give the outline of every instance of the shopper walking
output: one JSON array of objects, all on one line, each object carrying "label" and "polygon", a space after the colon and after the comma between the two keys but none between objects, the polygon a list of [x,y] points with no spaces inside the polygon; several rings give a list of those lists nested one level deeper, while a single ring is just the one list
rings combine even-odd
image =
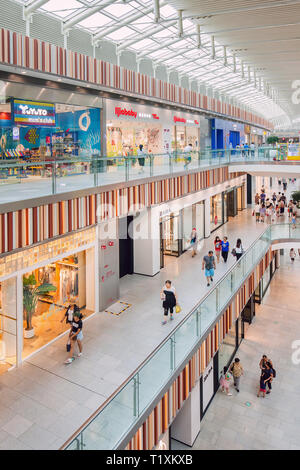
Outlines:
[{"label": "shopper walking", "polygon": [[230,368],[230,372],[232,373],[234,381],[234,385],[236,389],[237,392],[239,392],[240,384],[240,379],[244,372],[239,358],[235,358],[234,362],[233,363]]},{"label": "shopper walking", "polygon": [[192,150],[192,145],[190,142],[184,149],[184,162],[185,160],[184,169],[186,170],[191,162],[192,158],[191,154]]},{"label": "shopper walking", "polygon": [[75,303],[71,303],[67,308],[65,313],[61,321],[62,324],[64,320],[68,325],[68,323],[71,324],[73,320],[74,316],[74,312],[80,312],[80,311],[78,307]]},{"label": "shopper walking", "polygon": [[197,233],[196,228],[193,228],[190,237],[190,243],[192,250],[192,257],[194,257],[197,253],[198,239],[198,237]]},{"label": "shopper walking", "polygon": [[227,367],[224,367],[224,368],[221,374],[220,380],[220,384],[222,392],[226,393],[227,396],[232,396],[232,395],[229,390],[230,384],[230,375],[227,371]]},{"label": "shopper walking", "polygon": [[137,151],[138,161],[140,168],[139,174],[144,172],[145,158],[146,155],[143,149],[143,145],[141,144],[140,143],[139,148]]},{"label": "shopper walking", "polygon": [[260,203],[256,204],[254,211],[256,218],[256,222],[259,222],[260,220],[260,204],[258,204]]},{"label": "shopper walking", "polygon": [[260,197],[258,193],[256,193],[255,198],[255,204],[259,204],[260,202]]},{"label": "shopper walking", "polygon": [[237,261],[240,259],[244,252],[242,245],[241,239],[239,238],[238,237],[235,248],[232,250],[232,254],[235,256]]},{"label": "shopper walking", "polygon": [[286,191],[287,189],[287,182],[286,178],[283,178],[282,180],[283,190]]},{"label": "shopper walking", "polygon": [[291,220],[292,224],[292,228],[295,229],[296,229],[296,217],[294,213],[293,212]]},{"label": "shopper walking", "polygon": [[227,262],[228,255],[229,251],[229,245],[228,238],[225,236],[222,241],[222,246],[221,244],[222,250],[222,257],[225,263]]},{"label": "shopper walking", "polygon": [[214,242],[216,258],[217,258],[217,262],[218,264],[220,260],[220,256],[222,247],[222,242],[218,235],[217,237],[216,235]]},{"label": "shopper walking", "polygon": [[208,255],[206,255],[203,257],[202,266],[202,270],[206,269],[205,270],[205,276],[207,280],[207,287],[210,286],[210,282],[213,282],[214,271],[216,268],[215,260],[213,255],[213,251],[209,250]]},{"label": "shopper walking", "polygon": [[73,320],[71,323],[71,330],[69,335],[70,345],[69,357],[68,358],[65,362],[66,364],[70,363],[74,360],[73,353],[76,342],[77,343],[79,351],[76,357],[80,357],[82,354],[82,342],[83,338],[82,329],[82,316],[80,312],[79,311],[75,311]]},{"label": "shopper walking", "polygon": [[292,247],[290,250],[289,256],[290,254],[290,258],[292,263],[294,262],[296,257],[296,253],[294,249]]},{"label": "shopper walking", "polygon": [[167,319],[170,311],[170,321],[174,320],[173,319],[173,315],[174,307],[175,307],[177,303],[177,299],[175,287],[172,284],[170,280],[167,280],[161,291],[161,300],[163,300],[163,305],[162,303],[164,313],[164,317],[162,323],[163,326],[167,323]]},{"label": "shopper walking", "polygon": [[264,204],[262,204],[260,208],[260,216],[261,222],[264,222],[266,214],[266,208]]}]

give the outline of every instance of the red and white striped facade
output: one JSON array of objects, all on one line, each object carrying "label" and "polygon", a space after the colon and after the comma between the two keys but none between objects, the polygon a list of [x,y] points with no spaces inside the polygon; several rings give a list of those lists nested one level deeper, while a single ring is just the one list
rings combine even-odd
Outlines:
[{"label": "red and white striped facade", "polygon": [[2,28],[0,32],[0,63],[27,68],[33,70],[62,76],[128,92],[135,93],[149,97],[166,100],[175,103],[220,113],[269,129],[273,127],[271,123],[251,112],[244,111],[238,107],[181,87],[119,66],[53,45],[43,41],[25,36]]},{"label": "red and white striped facade", "polygon": [[199,348],[180,373],[171,386],[127,445],[125,450],[151,450],[158,445],[160,437],[165,433],[175,417],[185,402],[195,385],[209,364],[236,320],[240,315],[250,297],[254,292],[255,288],[276,254],[270,249],[258,265],[245,282],[219,320],[212,328],[208,335]]},{"label": "red and white striped facade", "polygon": [[[35,207],[17,210],[0,214],[0,253],[6,253],[21,248],[81,229],[112,218],[126,215],[132,210],[137,210],[190,194],[224,182],[229,179],[228,168],[224,167],[182,176],[178,176],[118,189],[118,188],[81,197],[77,197],[54,203],[49,203]],[[238,175],[234,173],[229,176],[233,178]]]}]

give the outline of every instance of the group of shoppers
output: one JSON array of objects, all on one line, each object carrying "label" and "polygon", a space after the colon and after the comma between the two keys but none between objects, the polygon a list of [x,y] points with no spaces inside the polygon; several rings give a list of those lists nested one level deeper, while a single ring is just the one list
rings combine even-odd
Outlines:
[{"label": "group of shoppers", "polygon": [[[230,245],[227,236],[224,236],[222,240],[217,235],[214,242],[214,248],[216,259],[219,264],[221,256],[224,263],[227,263]],[[205,275],[207,282],[207,286],[210,286],[210,283],[213,282],[214,272],[216,268],[214,253],[211,249],[203,258],[202,265],[202,270],[205,270]],[[235,256],[237,261],[239,260],[242,255],[244,251],[241,240],[242,239],[238,238],[235,246],[232,250],[232,255]]]},{"label": "group of shoppers", "polygon": [[[233,396],[230,392],[231,378],[233,378],[233,384],[236,391],[239,392],[240,390],[240,382],[241,378],[244,374],[244,370],[239,358],[235,358],[234,362],[233,362],[229,368],[225,367],[224,368],[221,374],[220,381],[221,391],[225,393],[229,396]],[[257,396],[259,398],[261,394],[264,398],[266,394],[270,394],[272,389],[272,381],[276,376],[276,372],[273,365],[272,361],[264,354],[261,359],[259,363],[260,372],[259,385]]]},{"label": "group of shoppers", "polygon": [[284,192],[279,192],[277,195],[275,191],[269,199],[267,196],[264,188],[262,188],[260,194],[256,193],[255,198],[255,207],[252,214],[256,216],[256,222],[274,222],[276,217],[278,218],[284,216],[286,207],[287,208],[289,217],[293,225],[297,224],[296,223],[297,209],[295,202],[291,199],[287,205],[287,197]]}]

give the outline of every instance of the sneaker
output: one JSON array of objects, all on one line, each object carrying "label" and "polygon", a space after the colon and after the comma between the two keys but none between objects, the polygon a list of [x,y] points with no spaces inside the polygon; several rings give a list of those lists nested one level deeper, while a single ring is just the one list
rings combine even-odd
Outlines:
[{"label": "sneaker", "polygon": [[207,287],[211,286],[209,285],[211,284],[207,283]]},{"label": "sneaker", "polygon": [[239,392],[239,389],[236,389],[237,392]]},{"label": "sneaker", "polygon": [[165,325],[167,322],[168,321],[162,321],[162,325]]},{"label": "sneaker", "polygon": [[77,357],[81,357],[82,356],[82,352],[79,352],[77,355]]},{"label": "sneaker", "polygon": [[173,321],[174,319],[172,314],[170,317],[170,321]]},{"label": "sneaker", "polygon": [[67,364],[72,363],[73,359],[74,358],[69,358],[64,362]]},{"label": "sneaker", "polygon": [[227,393],[227,396],[232,396],[232,394],[231,393]]},{"label": "sneaker", "polygon": [[211,277],[211,282],[213,282],[213,277]]}]

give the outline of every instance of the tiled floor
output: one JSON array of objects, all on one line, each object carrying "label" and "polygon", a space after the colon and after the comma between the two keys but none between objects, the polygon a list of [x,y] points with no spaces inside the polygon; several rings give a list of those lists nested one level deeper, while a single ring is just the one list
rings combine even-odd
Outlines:
[{"label": "tiled floor", "polygon": [[[209,291],[201,267],[202,255],[212,248],[215,235],[228,235],[230,243],[234,243],[240,236],[246,249],[259,235],[265,228],[265,224],[256,224],[250,210],[244,211],[201,243],[198,255],[192,259],[190,251],[173,261],[156,276],[152,278],[137,275],[127,276],[121,280],[121,300],[132,304],[131,308],[119,316],[103,313],[93,315],[84,325],[84,355],[69,365],[65,365],[66,351],[65,346],[66,338],[61,338],[34,356],[21,367],[0,376],[0,449],[43,448],[59,448],[79,427],[118,387],[161,342],[204,295]],[[162,310],[159,294],[163,283],[167,278],[171,278],[176,286],[182,311],[171,324],[161,326]],[[216,282],[234,264],[234,258],[230,256],[227,265],[220,263],[217,267],[215,278]]]},{"label": "tiled floor", "polygon": [[[201,429],[192,449],[212,449],[225,450],[230,449],[253,450],[263,450],[267,449],[286,450],[300,449],[300,410],[299,406],[300,398],[300,377],[299,370],[300,364],[296,365],[292,360],[292,342],[300,339],[300,312],[298,307],[300,300],[299,284],[300,274],[300,258],[298,257],[292,266],[288,256],[282,258],[282,265],[276,273],[264,298],[262,305],[257,308],[254,323],[250,326],[237,354],[243,365],[245,373],[241,381],[240,394],[232,388],[232,396],[227,396],[218,391],[201,424]],[[259,380],[259,362],[262,354],[267,354],[273,361],[277,374],[273,382],[273,392],[265,398],[256,398]],[[173,441],[172,449],[188,449],[183,445]],[[247,407],[246,402],[252,403]]]}]

